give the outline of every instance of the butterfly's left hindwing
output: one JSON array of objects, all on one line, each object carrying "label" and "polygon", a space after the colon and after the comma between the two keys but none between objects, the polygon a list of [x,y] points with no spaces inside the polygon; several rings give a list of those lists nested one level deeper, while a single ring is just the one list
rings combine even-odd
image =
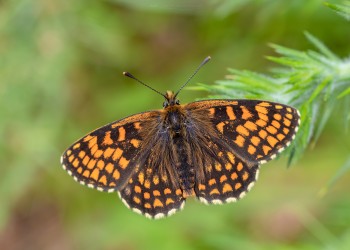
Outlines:
[{"label": "butterfly's left hindwing", "polygon": [[153,111],[134,115],[102,127],[92,132],[79,140],[66,150],[62,156],[61,161],[64,169],[77,181],[82,184],[99,190],[112,192],[121,188],[129,181],[130,177],[135,170],[136,165],[139,160],[139,155],[143,140],[141,136],[142,127],[149,121],[154,119],[159,116],[159,112]]}]

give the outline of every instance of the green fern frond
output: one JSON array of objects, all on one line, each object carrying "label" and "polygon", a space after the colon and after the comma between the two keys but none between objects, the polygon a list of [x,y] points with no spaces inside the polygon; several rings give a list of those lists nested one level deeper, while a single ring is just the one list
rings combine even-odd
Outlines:
[{"label": "green fern frond", "polygon": [[[340,58],[332,52],[319,40],[310,34],[305,32],[307,39],[319,50],[300,51],[273,44],[271,46],[279,55],[278,57],[270,56],[266,58],[280,65],[279,68],[272,69],[271,74],[260,74],[255,72],[244,70],[229,69],[229,74],[225,80],[217,81],[217,84],[213,86],[202,84],[198,85],[196,89],[206,90],[212,94],[210,97],[223,98],[234,98],[261,99],[284,103],[298,108],[301,114],[301,124],[300,131],[297,135],[293,145],[289,150],[290,160],[292,155],[297,158],[301,155],[308,145],[313,145],[317,140],[330,116],[338,103],[350,99],[350,60]],[[349,115],[343,117],[348,120]],[[347,113],[349,114],[349,110],[345,107]]]}]

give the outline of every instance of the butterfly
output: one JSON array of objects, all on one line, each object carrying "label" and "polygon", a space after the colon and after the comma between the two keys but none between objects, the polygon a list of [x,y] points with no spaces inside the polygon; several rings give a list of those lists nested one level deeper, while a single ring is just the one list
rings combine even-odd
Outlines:
[{"label": "butterfly", "polygon": [[61,165],[77,182],[100,191],[117,192],[125,205],[132,210],[149,218],[160,218],[171,215],[183,208],[187,198],[193,196],[206,204],[219,204],[237,201],[245,195],[253,186],[258,177],[260,165],[272,159],[289,145],[294,138],[299,126],[300,115],[297,109],[283,104],[258,100],[205,100],[181,105],[177,97],[178,93],[211,57],[207,57],[178,92],[167,91],[164,95],[140,81],[129,73],[123,73],[164,96],[163,109],[139,113],[111,123],[99,128],[80,139],[67,149],[61,157]]}]

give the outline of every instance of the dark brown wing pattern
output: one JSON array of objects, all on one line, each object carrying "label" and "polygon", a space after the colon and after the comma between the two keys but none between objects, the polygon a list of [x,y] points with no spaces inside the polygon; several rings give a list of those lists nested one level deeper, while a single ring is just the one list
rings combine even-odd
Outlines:
[{"label": "dark brown wing pattern", "polygon": [[104,126],[92,132],[76,142],[69,148],[65,151],[61,158],[61,163],[64,169],[79,183],[98,190],[111,192],[116,191],[125,186],[135,171],[139,159],[139,155],[142,144],[142,139],[139,132],[141,131],[143,124],[160,116],[158,111],[137,114]]},{"label": "dark brown wing pattern", "polygon": [[213,162],[204,166],[198,166],[204,168],[205,178],[197,183],[195,190],[196,195],[202,202],[207,203],[221,204],[227,202],[233,202],[244,196],[252,187],[257,179],[259,170],[259,165],[264,163],[273,158],[291,143],[299,127],[299,114],[297,110],[291,107],[284,105],[265,101],[247,100],[212,100],[189,103],[186,108],[193,118],[206,111],[212,127],[215,131],[215,134],[210,130],[202,128],[203,133],[208,133],[211,143],[207,143],[214,153]]}]

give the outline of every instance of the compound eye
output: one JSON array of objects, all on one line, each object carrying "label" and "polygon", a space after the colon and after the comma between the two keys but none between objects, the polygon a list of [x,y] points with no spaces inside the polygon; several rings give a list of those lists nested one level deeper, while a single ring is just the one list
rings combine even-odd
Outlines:
[{"label": "compound eye", "polygon": [[168,102],[166,101],[164,101],[163,106],[164,108],[168,106]]},{"label": "compound eye", "polygon": [[176,104],[179,105],[180,103],[180,101],[178,100],[176,100]]}]

